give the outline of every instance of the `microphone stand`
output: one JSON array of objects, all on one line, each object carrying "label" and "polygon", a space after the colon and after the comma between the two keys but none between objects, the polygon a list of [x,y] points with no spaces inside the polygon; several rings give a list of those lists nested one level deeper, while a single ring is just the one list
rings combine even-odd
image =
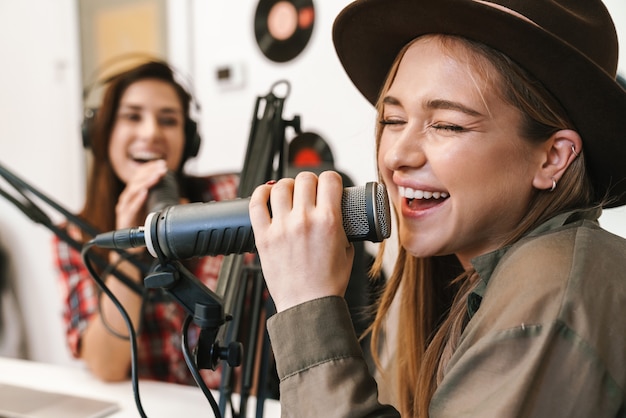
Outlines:
[{"label": "microphone stand", "polygon": [[[71,212],[0,164],[0,176],[10,185],[14,188],[18,195],[13,195],[0,188],[0,195],[14,205],[33,222],[43,225],[52,232],[61,240],[80,253],[84,245],[70,237],[66,230],[53,223],[49,216],[31,199],[36,197],[64,216],[68,222],[79,227],[83,233],[93,237],[102,232],[83,219]],[[144,289],[114,267],[110,272],[137,294],[142,295]],[[125,258],[132,263],[144,274],[149,271],[150,266],[131,256]],[[108,261],[94,253],[91,257],[94,264],[103,270],[110,266]],[[125,250],[115,250],[125,257]]]},{"label": "microphone stand", "polygon": [[[253,386],[259,335],[260,330],[264,330],[263,311],[267,318],[274,313],[273,301],[265,298],[265,285],[259,261],[256,255],[253,264],[244,264],[245,256],[241,254],[232,254],[225,257],[219,274],[216,292],[223,297],[226,310],[232,313],[234,319],[220,331],[226,341],[233,341],[241,333],[247,331],[247,347],[242,368],[239,417],[247,417],[247,401]],[[295,116],[290,122],[282,118],[284,102],[290,91],[290,84],[283,79],[272,85],[270,91],[266,96],[257,98],[248,145],[240,180],[239,197],[249,197],[257,186],[278,177],[284,170],[284,155],[286,148],[285,131],[290,125],[297,133],[301,133],[299,116]],[[261,364],[258,371],[256,413],[257,418],[262,418],[264,402],[267,397],[267,390],[266,386],[270,359],[269,339],[264,331],[261,355]],[[224,414],[232,392],[232,370],[224,368],[220,388],[220,411]],[[274,91],[279,85],[286,85],[287,91],[284,96],[278,96]],[[262,116],[258,113],[264,104]]]},{"label": "microphone stand", "polygon": [[[254,378],[256,350],[263,309],[270,315],[274,306],[268,299],[264,308],[264,281],[258,257],[253,264],[244,264],[244,255],[234,254],[225,257],[218,279],[218,292],[223,295],[223,299],[204,285],[178,261],[166,260],[162,257],[151,267],[133,257],[124,257],[136,266],[144,277],[144,288],[160,288],[168,293],[186,310],[200,330],[199,338],[195,351],[197,368],[215,370],[220,360],[226,360],[220,388],[220,412],[225,417],[225,406],[232,393],[231,380],[232,368],[241,365],[242,344],[236,341],[247,313],[249,323],[248,348],[242,375],[240,416],[246,417],[247,401]],[[262,99],[266,104],[262,119],[254,119],[243,172],[240,180],[239,197],[249,197],[256,186],[274,178],[277,172],[282,172],[282,157],[285,146],[284,133],[287,126],[293,126],[299,134],[299,116],[288,122],[281,117],[285,97],[278,97],[271,92],[267,96],[258,98],[255,111],[256,116]],[[0,195],[13,204],[34,222],[43,225],[80,254],[84,249],[84,244],[70,237],[66,230],[53,222],[47,214],[31,198],[36,197],[64,216],[68,222],[78,227],[87,235],[94,237],[101,233],[97,228],[80,218],[0,164],[0,176],[15,189],[16,194],[11,194],[0,188]],[[269,340],[265,336],[262,353],[263,363],[260,369],[257,403],[257,417],[262,417],[265,397],[264,377],[268,374]],[[142,295],[145,289],[113,267],[111,273],[135,292]],[[103,258],[92,252],[90,258],[92,263],[103,270],[111,265]],[[271,169],[278,154],[279,171]],[[289,85],[286,81],[279,81],[273,85],[272,89],[282,83]],[[219,340],[228,342],[228,346],[220,346]],[[124,256],[125,250],[113,249]],[[225,311],[235,315],[224,315]],[[230,326],[222,327],[228,321]]]}]

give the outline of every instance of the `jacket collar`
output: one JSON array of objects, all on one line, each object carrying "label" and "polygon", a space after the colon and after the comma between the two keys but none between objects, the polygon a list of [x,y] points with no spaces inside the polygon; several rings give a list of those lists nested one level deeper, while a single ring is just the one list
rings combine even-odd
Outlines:
[{"label": "jacket collar", "polygon": [[[476,287],[468,297],[468,313],[470,318],[474,315],[480,306],[489,281],[493,272],[504,255],[509,251],[513,244],[474,258],[471,262],[480,279]],[[524,236],[527,238],[534,237],[545,234],[570,224],[587,220],[597,222],[602,212],[602,208],[593,208],[584,210],[574,210],[557,215],[540,225]]]}]

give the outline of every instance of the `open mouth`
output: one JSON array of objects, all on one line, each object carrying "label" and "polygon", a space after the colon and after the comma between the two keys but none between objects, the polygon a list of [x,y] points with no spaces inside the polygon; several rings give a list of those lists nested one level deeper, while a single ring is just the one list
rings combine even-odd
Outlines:
[{"label": "open mouth", "polygon": [[416,210],[429,208],[440,204],[448,198],[449,198],[449,194],[444,191],[436,191],[418,190],[406,187],[401,187],[400,185],[399,190],[400,197],[404,197],[406,205],[411,209]]},{"label": "open mouth", "polygon": [[140,152],[138,153],[134,153],[130,155],[130,157],[134,162],[141,163],[141,164],[156,160],[163,159],[164,159],[164,155],[155,153],[147,152]]}]

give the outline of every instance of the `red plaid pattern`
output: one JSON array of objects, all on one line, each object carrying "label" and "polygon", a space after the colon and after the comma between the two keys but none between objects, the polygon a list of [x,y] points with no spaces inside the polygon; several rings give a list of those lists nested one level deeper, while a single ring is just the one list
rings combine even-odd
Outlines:
[{"label": "red plaid pattern", "polygon": [[[161,290],[149,290],[143,309],[143,318],[137,334],[138,340],[138,373],[140,378],[149,379],[185,384],[195,384],[185,362],[181,348],[181,332],[186,313],[179,303],[160,296]],[[99,289],[84,265],[80,254],[55,236],[53,241],[56,264],[59,272],[61,295],[63,302],[63,317],[66,328],[68,346],[74,356],[78,356],[81,337],[93,315],[98,312]],[[223,174],[201,178],[201,182],[204,186],[203,201],[216,201],[234,199],[237,195],[239,176],[232,174]],[[215,290],[223,256],[200,258],[188,266],[194,275],[210,289]],[[203,369],[202,374],[208,386],[215,389],[219,386],[220,373]],[[188,341],[192,347],[196,344],[199,331],[191,324]]]}]

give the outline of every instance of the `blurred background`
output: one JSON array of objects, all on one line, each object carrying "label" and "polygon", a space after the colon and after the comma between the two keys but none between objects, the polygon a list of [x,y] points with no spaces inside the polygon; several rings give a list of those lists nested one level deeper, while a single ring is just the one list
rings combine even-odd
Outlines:
[{"label": "blurred background", "polygon": [[[138,52],[150,54],[166,59],[184,76],[199,106],[195,115],[203,140],[199,156],[186,167],[190,173],[204,174],[238,171],[242,169],[257,97],[266,95],[277,80],[287,80],[292,86],[283,111],[285,120],[300,115],[302,131],[315,131],[330,145],[336,166],[359,185],[376,179],[374,152],[374,110],[352,85],[340,66],[331,41],[333,19],[350,0],[107,0],[0,0],[0,164],[71,211],[79,211],[83,201],[87,157],[82,147],[80,126],[86,101],[98,101],[98,91],[89,91],[85,98],[83,90],[102,76],[102,67],[112,70],[111,60]],[[11,284],[17,306],[1,303],[17,329],[4,329],[0,343],[0,354],[65,365],[77,365],[67,351],[61,320],[61,304],[51,252],[52,233],[29,219],[5,199],[0,198],[0,244],[4,252],[1,275]],[[604,0],[618,27],[621,42],[620,57],[626,57],[626,5],[625,0]],[[607,210],[600,219],[604,227],[626,238],[626,208]],[[626,58],[620,60],[620,74],[626,74]],[[25,331],[19,336],[19,317]],[[286,131],[288,139],[295,134]]]}]

